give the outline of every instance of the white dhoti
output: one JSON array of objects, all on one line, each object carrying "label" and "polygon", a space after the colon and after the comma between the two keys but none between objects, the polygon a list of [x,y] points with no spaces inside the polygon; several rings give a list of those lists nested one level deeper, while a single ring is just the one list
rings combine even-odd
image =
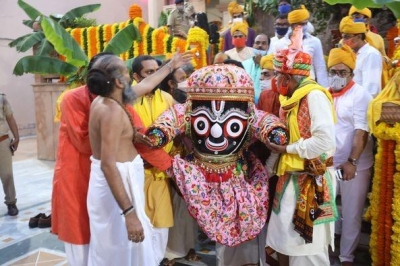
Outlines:
[{"label": "white dhoti", "polygon": [[260,259],[259,252],[259,247],[258,236],[252,240],[244,242],[234,247],[225,246],[219,243],[216,243],[216,258],[218,266],[240,266],[248,264],[253,264],[257,265]]},{"label": "white dhoti", "polygon": [[[330,243],[333,248],[334,222],[331,222],[319,224],[313,226],[313,242],[306,244],[305,240],[294,230],[293,217],[296,206],[296,201],[297,197],[294,185],[293,178],[290,179],[282,197],[280,204],[281,207],[279,213],[272,212],[268,227],[267,240],[267,246],[269,246],[278,252],[290,256],[295,256],[299,258],[290,258],[291,265],[313,265],[320,266],[329,265],[329,260],[328,247]],[[310,258],[302,258],[308,261],[312,261],[312,264],[303,264],[291,263],[297,260],[301,261],[303,259],[297,256],[305,256]],[[333,168],[329,169],[330,175],[324,175],[332,179],[334,172]],[[333,196],[335,193],[335,182],[331,182],[333,190]]]},{"label": "white dhoti", "polygon": [[155,258],[155,245],[153,235],[153,230],[150,222],[145,213],[144,188],[144,174],[143,161],[139,155],[131,162],[117,163],[117,167],[121,176],[126,191],[131,200],[136,212],[137,216],[141,222],[144,232],[145,240],[140,243],[134,243],[128,240],[127,230],[125,223],[125,219],[111,191],[104,174],[101,169],[101,162],[91,157],[91,169],[87,202],[89,217],[91,234],[88,265],[92,265],[96,266],[103,265],[132,265],[136,266],[149,265],[159,265]]},{"label": "white dhoti", "polygon": [[173,197],[174,227],[169,228],[169,235],[167,248],[166,257],[171,260],[171,259],[183,257],[187,255],[190,249],[194,249],[196,242],[196,237],[198,233],[198,229],[197,222],[190,215],[187,209],[186,203],[182,197],[173,189],[171,193]]}]

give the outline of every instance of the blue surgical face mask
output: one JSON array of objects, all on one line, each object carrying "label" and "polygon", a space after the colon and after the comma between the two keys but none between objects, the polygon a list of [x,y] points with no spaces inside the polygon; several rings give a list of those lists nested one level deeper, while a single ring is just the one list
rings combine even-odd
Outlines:
[{"label": "blue surgical face mask", "polygon": [[365,23],[365,19],[363,18],[354,18],[353,20],[355,23],[360,22]]},{"label": "blue surgical face mask", "polygon": [[255,48],[253,48],[253,51],[254,55],[259,55],[263,56],[267,54],[267,51],[261,50],[259,50]]},{"label": "blue surgical face mask", "polygon": [[291,10],[291,5],[287,4],[283,5],[282,5],[278,7],[278,10],[280,14],[288,14]]},{"label": "blue surgical face mask", "polygon": [[275,27],[275,32],[276,30],[277,35],[282,36],[286,35],[286,32],[287,34],[289,28],[287,27],[288,28]]}]

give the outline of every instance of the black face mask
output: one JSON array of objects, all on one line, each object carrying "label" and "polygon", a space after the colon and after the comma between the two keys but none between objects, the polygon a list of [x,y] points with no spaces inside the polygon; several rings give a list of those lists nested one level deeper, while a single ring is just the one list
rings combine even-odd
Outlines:
[{"label": "black face mask", "polygon": [[175,89],[172,91],[172,95],[175,100],[179,103],[183,103],[185,102],[187,98],[187,94],[186,92],[179,89]]}]

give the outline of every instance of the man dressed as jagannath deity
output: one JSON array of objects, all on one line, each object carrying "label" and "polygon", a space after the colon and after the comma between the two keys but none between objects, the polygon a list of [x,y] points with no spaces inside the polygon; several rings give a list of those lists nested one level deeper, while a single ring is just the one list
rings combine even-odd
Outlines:
[{"label": "man dressed as jagannath deity", "polygon": [[177,104],[159,116],[146,133],[158,147],[162,147],[173,140],[178,134],[185,134],[191,141],[194,150],[183,159],[178,155],[173,158],[172,167],[170,172],[185,200],[189,211],[209,238],[217,242],[217,260],[219,265],[257,265],[265,247],[265,237],[257,237],[263,229],[267,219],[268,203],[268,177],[264,165],[247,148],[251,142],[257,139],[278,144],[285,144],[288,139],[285,125],[275,116],[256,109],[253,102],[254,98],[253,82],[247,73],[241,68],[231,65],[213,65],[199,69],[191,75],[188,81],[188,100],[183,104]]}]

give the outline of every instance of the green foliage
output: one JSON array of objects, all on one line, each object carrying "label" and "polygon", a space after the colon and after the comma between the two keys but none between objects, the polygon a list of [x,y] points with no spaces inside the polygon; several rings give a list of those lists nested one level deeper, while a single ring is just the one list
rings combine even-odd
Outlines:
[{"label": "green foliage", "polygon": [[68,20],[71,21],[75,20],[76,18],[80,18],[84,16],[85,14],[93,12],[99,9],[101,5],[99,4],[95,4],[91,5],[88,5],[75,8],[69,11],[62,16],[59,22],[61,25]]},{"label": "green foliage", "polygon": [[[292,0],[291,3],[293,8],[298,8],[301,4],[305,5],[308,10],[312,15],[313,23],[315,30],[315,35],[325,30],[329,19],[331,15],[337,12],[337,7],[333,7],[324,1],[322,0]],[[256,3],[254,3],[254,0],[246,0],[246,7],[249,12],[251,18],[252,14],[250,11],[254,11],[254,8],[260,9],[264,12],[276,16],[279,14],[278,9],[279,0],[260,0]],[[249,8],[253,5],[253,9]],[[329,0],[334,1],[336,0]]]},{"label": "green foliage", "polygon": [[166,13],[167,12],[162,11],[160,14],[158,22],[158,27],[166,26],[168,22],[168,17],[170,12]]},{"label": "green foliage", "polygon": [[400,3],[399,1],[391,0],[326,0],[324,1],[332,5],[342,3],[352,4],[358,8],[362,8],[367,7],[371,8],[376,7],[383,7],[383,5],[386,5],[394,14],[396,18],[400,18]]},{"label": "green foliage", "polygon": [[78,44],[68,32],[60,25],[53,20],[47,17],[43,17],[41,25],[42,25],[43,31],[47,40],[53,45],[55,50],[60,54],[66,57],[66,62],[70,63],[78,67],[88,64],[88,59],[86,55]]},{"label": "green foliage", "polygon": [[90,19],[83,17],[79,17],[72,20],[65,20],[61,25],[65,28],[84,28],[97,25],[97,23],[96,19]]},{"label": "green foliage", "polygon": [[26,56],[20,59],[15,66],[13,71],[14,75],[20,76],[25,73],[46,74],[53,74],[68,75],[77,71],[78,69],[77,67],[66,62],[64,62],[58,59],[45,56],[40,56],[34,55],[36,56]]},{"label": "green foliage", "polygon": [[104,49],[104,52],[111,52],[117,55],[118,55],[124,52],[130,48],[133,44],[132,43],[135,39],[135,41],[139,41],[141,40],[139,31],[138,30],[133,24],[130,24],[121,30],[112,38]]}]

